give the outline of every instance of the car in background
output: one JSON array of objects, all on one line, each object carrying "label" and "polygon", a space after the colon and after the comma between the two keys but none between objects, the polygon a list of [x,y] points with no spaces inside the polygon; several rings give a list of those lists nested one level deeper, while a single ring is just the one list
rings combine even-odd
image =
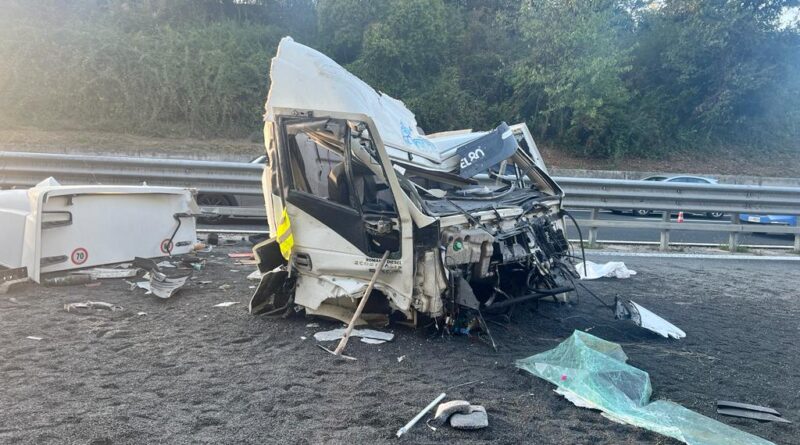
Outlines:
[{"label": "car in background", "polygon": [[[644,181],[654,181],[665,182],[684,183],[715,184],[719,183],[716,179],[698,176],[681,175],[675,176],[669,176],[658,175],[648,177],[641,179]],[[711,219],[722,219],[726,213],[713,211],[704,213],[686,212],[684,213],[699,216],[705,216]],[[661,212],[642,209],[635,209],[631,211],[634,216],[646,216]],[[623,213],[623,210],[610,210],[614,213]]]},{"label": "car in background", "polygon": [[798,217],[791,215],[767,215],[745,214],[740,214],[739,217],[740,222],[751,224],[768,224],[775,225],[798,226]]},{"label": "car in background", "polygon": [[[264,208],[264,202],[263,195],[246,195],[215,193],[208,193],[201,190],[196,197],[196,201],[200,207],[222,207],[231,206]],[[218,224],[224,222],[229,217],[221,215],[205,216],[200,218],[200,222],[207,224]],[[267,160],[266,155],[261,155],[248,162],[251,164],[266,164]]]}]

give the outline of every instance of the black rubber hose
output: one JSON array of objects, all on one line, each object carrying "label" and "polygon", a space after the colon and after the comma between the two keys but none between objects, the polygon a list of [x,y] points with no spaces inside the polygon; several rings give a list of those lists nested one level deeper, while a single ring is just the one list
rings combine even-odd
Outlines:
[{"label": "black rubber hose", "polygon": [[584,276],[588,276],[586,261],[584,246],[584,240],[583,242],[582,232],[579,225],[575,219],[570,212],[565,209],[561,209],[573,222],[578,232],[580,241],[581,252],[583,261],[584,271]]},{"label": "black rubber hose", "polygon": [[487,310],[492,310],[506,307],[527,301],[560,294],[575,290],[574,287],[565,286],[551,289],[532,289],[533,293],[530,294],[496,303],[486,307]]}]

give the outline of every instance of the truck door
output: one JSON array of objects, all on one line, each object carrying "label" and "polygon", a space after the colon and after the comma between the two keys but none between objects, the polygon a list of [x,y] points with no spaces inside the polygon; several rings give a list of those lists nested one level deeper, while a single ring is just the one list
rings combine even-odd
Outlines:
[{"label": "truck door", "polygon": [[404,229],[410,233],[410,217],[403,201],[399,207],[396,187],[391,186],[384,163],[389,158],[379,156],[378,145],[367,123],[349,119],[297,116],[276,116],[283,207],[289,218],[293,240],[292,261],[299,273],[317,276],[346,277],[368,280],[385,250],[391,251],[380,281],[410,298],[412,277],[412,248],[410,234],[403,236]]}]

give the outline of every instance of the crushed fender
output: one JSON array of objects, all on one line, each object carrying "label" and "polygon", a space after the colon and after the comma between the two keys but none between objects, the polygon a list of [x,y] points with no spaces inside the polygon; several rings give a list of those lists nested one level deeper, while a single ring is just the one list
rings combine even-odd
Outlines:
[{"label": "crushed fender", "polygon": [[569,338],[552,349],[516,362],[516,366],[556,385],[556,392],[578,406],[600,410],[609,420],[641,427],[674,438],[690,445],[726,445],[730,444],[753,445],[775,445],[769,441],[731,427],[697,413],[675,403],[663,400],[650,402],[652,388],[648,373],[627,364],[627,357],[620,345],[576,330]]}]

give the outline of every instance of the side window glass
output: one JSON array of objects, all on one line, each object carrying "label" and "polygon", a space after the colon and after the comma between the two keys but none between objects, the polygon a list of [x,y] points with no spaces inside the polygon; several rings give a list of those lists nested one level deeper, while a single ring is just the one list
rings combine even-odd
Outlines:
[{"label": "side window glass", "polygon": [[[341,151],[341,139],[338,139],[332,130],[326,126],[322,126],[313,132],[306,128],[294,131],[294,126],[289,125],[287,129],[287,145],[289,157],[289,167],[291,175],[291,189],[314,195],[318,198],[337,201],[338,195],[335,182],[344,175],[344,157]],[[336,145],[337,139],[340,145],[338,151]]]}]

